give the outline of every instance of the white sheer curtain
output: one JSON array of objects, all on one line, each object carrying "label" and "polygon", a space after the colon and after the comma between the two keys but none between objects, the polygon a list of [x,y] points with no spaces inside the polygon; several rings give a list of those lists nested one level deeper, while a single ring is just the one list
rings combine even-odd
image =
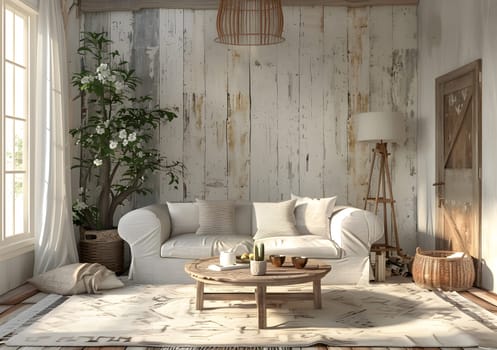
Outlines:
[{"label": "white sheer curtain", "polygon": [[39,2],[37,58],[36,67],[36,105],[34,116],[34,188],[35,200],[34,213],[35,255],[34,274],[36,275],[54,268],[78,261],[76,242],[72,223],[71,204],[70,175],[68,122],[69,112],[67,67],[65,37],[60,0],[44,0]]}]

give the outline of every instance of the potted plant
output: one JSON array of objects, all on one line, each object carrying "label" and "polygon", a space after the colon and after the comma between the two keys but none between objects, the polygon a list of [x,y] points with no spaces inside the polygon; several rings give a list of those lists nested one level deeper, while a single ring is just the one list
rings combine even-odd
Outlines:
[{"label": "potted plant", "polygon": [[77,51],[84,58],[82,71],[73,75],[71,83],[79,89],[83,103],[87,102],[87,108],[83,109],[81,125],[69,131],[76,143],[81,147],[81,154],[76,159],[76,168],[80,169],[80,186],[79,196],[73,204],[73,222],[86,230],[106,230],[114,228],[114,215],[117,208],[121,205],[133,194],[144,194],[151,191],[146,186],[148,176],[155,171],[165,171],[169,178],[169,183],[176,186],[184,165],[177,161],[169,161],[163,157],[157,149],[150,145],[154,132],[161,122],[172,120],[178,116],[172,111],[151,105],[151,96],[136,96],[135,91],[140,82],[135,73],[122,58],[119,52],[110,50],[112,41],[106,37],[106,33],[84,32],[81,41],[81,46]]},{"label": "potted plant", "polygon": [[250,271],[252,275],[264,275],[266,272],[267,267],[267,263],[265,260],[265,248],[263,243],[256,245],[254,245],[253,251],[253,255],[251,255],[250,264]]}]

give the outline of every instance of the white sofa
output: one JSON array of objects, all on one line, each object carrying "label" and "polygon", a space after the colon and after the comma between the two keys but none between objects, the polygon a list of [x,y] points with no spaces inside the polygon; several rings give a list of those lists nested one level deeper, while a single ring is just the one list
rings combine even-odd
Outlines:
[{"label": "white sofa", "polygon": [[[184,271],[184,264],[195,259],[219,255],[220,251],[234,248],[238,254],[251,250],[254,242],[252,237],[256,231],[253,206],[252,202],[235,202],[235,233],[228,235],[198,235],[194,233],[199,226],[199,215],[197,203],[176,203],[169,208],[167,204],[148,206],[128,212],[119,220],[118,233],[129,245],[131,250],[131,263],[129,273],[129,278],[139,283],[191,283],[195,282]],[[332,284],[368,284],[372,276],[369,258],[371,245],[383,236],[382,222],[373,213],[352,207],[335,207],[330,222],[331,239],[314,235],[286,236],[260,239],[256,242],[265,242],[266,256],[273,254],[283,254],[289,256],[299,255],[317,259],[332,266],[332,271],[323,279],[323,283]]]}]

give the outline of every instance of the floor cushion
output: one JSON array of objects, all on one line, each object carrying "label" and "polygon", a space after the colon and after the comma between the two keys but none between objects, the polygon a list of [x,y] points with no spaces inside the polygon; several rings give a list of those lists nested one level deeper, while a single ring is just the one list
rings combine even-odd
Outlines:
[{"label": "floor cushion", "polygon": [[119,288],[125,285],[116,277],[115,273],[111,271],[104,266],[97,263],[76,263],[67,265],[46,272],[27,280],[41,291],[47,293],[54,293],[64,295],[69,295],[85,293],[89,293],[94,294],[101,290]]}]

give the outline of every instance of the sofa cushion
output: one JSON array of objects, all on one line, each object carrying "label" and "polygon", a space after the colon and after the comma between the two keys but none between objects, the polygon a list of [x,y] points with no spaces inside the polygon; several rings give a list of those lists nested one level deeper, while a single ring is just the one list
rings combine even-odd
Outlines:
[{"label": "sofa cushion", "polygon": [[167,204],[171,221],[171,236],[175,236],[187,233],[194,233],[199,227],[199,218],[198,207],[196,203],[177,203],[167,202]]},{"label": "sofa cushion", "polygon": [[253,241],[251,236],[239,235],[198,235],[191,233],[173,237],[172,237],[161,246],[161,257],[194,259],[213,256],[218,256],[220,251],[224,251],[233,249],[237,255],[252,251]]},{"label": "sofa cushion", "polygon": [[259,239],[255,242],[257,244],[264,243],[265,247],[265,253],[267,257],[272,254],[279,255],[286,255],[287,259],[293,256],[305,256],[311,258],[341,259],[343,255],[342,249],[333,241],[329,239],[314,235],[302,235],[298,236],[274,237]]},{"label": "sofa cushion", "polygon": [[291,198],[297,200],[295,208],[296,227],[301,234],[312,234],[321,236],[325,238],[330,238],[330,219],[332,215],[336,200],[336,196],[327,198],[315,199],[307,197],[300,197],[292,194]]},{"label": "sofa cushion", "polygon": [[206,200],[196,199],[199,211],[199,227],[196,231],[196,234],[201,235],[228,235],[235,234],[235,213],[234,202],[229,200]]},{"label": "sofa cushion", "polygon": [[280,202],[253,202],[255,222],[257,229],[254,239],[258,239],[270,237],[289,236],[295,236],[300,234],[295,225],[294,211],[296,200],[291,200]]},{"label": "sofa cushion", "polygon": [[240,200],[235,202],[235,224],[236,234],[243,235],[253,235],[252,228],[252,215],[253,207],[252,202],[248,201],[242,201]]},{"label": "sofa cushion", "polygon": [[[196,202],[189,202],[177,203],[167,202],[171,224],[171,236],[175,236],[187,233],[195,233],[199,226],[199,210]],[[252,216],[253,206],[251,201],[235,201],[235,233],[241,235],[252,235]]]}]

